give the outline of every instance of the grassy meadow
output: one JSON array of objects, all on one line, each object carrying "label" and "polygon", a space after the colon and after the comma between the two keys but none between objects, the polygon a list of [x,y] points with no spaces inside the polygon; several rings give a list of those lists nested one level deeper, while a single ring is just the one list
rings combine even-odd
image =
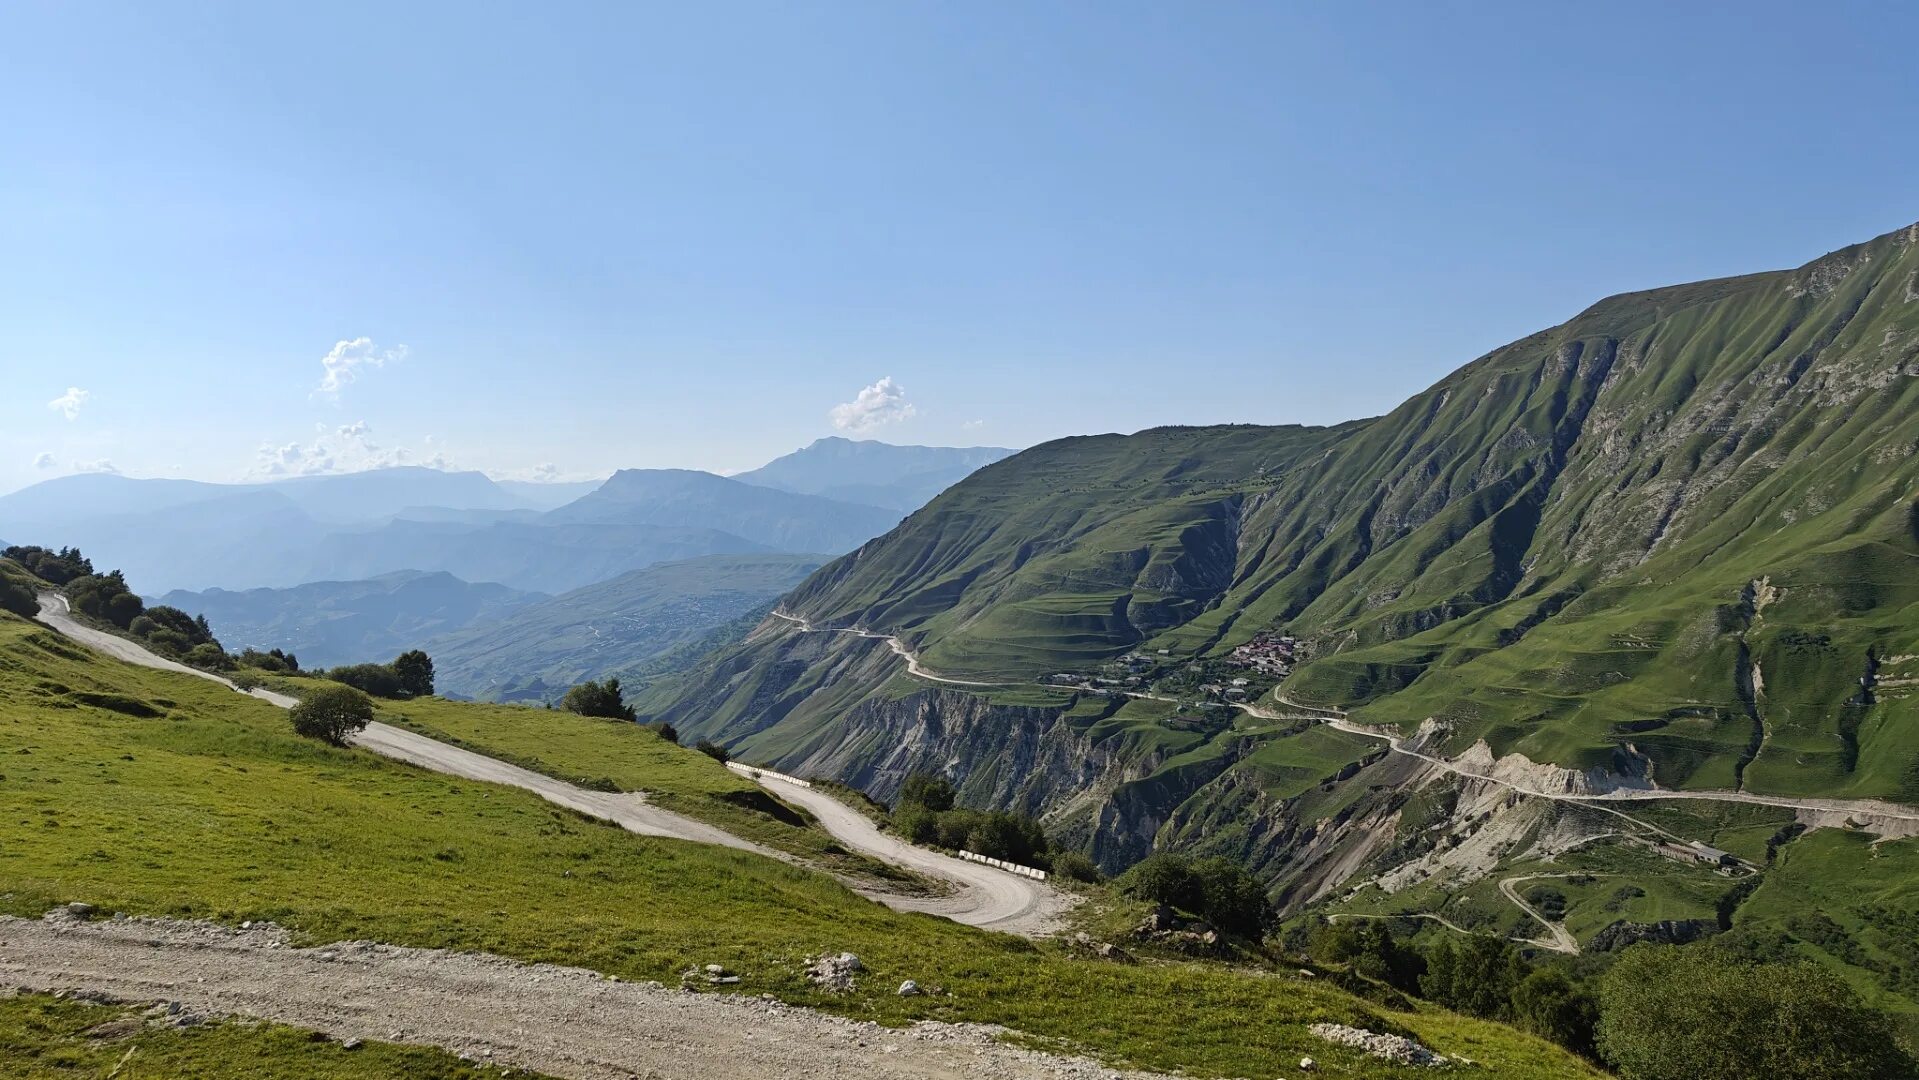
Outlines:
[{"label": "grassy meadow", "polygon": [[[198,679],[109,662],[23,620],[0,615],[0,911],[27,917],[76,899],[110,911],[226,921],[274,920],[310,943],[361,938],[575,964],[627,978],[675,982],[688,966],[722,962],[745,976],[737,990],[895,1024],[921,1017],[1003,1023],[1033,1038],[1061,1041],[1107,1060],[1210,1076],[1266,1075],[1308,1053],[1338,1077],[1414,1075],[1321,1043],[1304,1029],[1320,1019],[1411,1033],[1445,1053],[1467,1055],[1519,1080],[1592,1075],[1590,1068],[1558,1048],[1505,1027],[1433,1010],[1389,1011],[1309,980],[1181,963],[1127,966],[1078,958],[1065,947],[972,930],[934,917],[893,913],[818,873],[751,854],[632,834],[552,806],[522,792],[430,773],[365,753],[295,738],[282,711]],[[871,970],[851,996],[825,997],[803,979],[804,957],[827,950],[858,952]],[[596,773],[639,777],[650,752],[685,754],[690,767],[713,764],[695,752],[631,739],[593,747],[607,756]],[[945,995],[901,999],[891,991],[903,978],[945,987]],[[453,728],[451,704],[421,713]]]}]

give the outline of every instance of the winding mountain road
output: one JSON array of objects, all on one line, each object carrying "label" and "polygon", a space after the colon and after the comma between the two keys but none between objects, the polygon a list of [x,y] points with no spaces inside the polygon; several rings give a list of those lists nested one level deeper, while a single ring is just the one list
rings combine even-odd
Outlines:
[{"label": "winding mountain road", "polygon": [[1578,955],[1581,951],[1577,939],[1562,922],[1553,921],[1522,897],[1517,888],[1520,883],[1542,879],[1563,878],[1570,875],[1560,873],[1549,873],[1520,876],[1504,879],[1498,883],[1499,890],[1510,901],[1547,930],[1550,939],[1531,939],[1530,943],[1569,955]]},{"label": "winding mountain road", "polygon": [[[1601,793],[1549,792],[1463,767],[1452,761],[1405,747],[1400,736],[1351,723],[1340,710],[1299,705],[1278,697],[1279,701],[1300,710],[1295,713],[1274,712],[1249,703],[1224,703],[1258,719],[1277,721],[1309,720],[1346,733],[1385,742],[1390,752],[1416,758],[1451,774],[1503,787],[1521,794],[1551,800],[1589,804],[1677,799],[1734,802],[1829,814],[1847,814],[1888,823],[1900,823],[1901,830],[1919,834],[1919,808],[1879,800],[1811,798],[1761,795],[1743,791],[1621,788]],[[932,682],[963,686],[1005,687],[1013,684],[955,679],[926,670],[917,655],[896,637],[856,627],[818,627],[802,617],[775,610],[772,615],[810,633],[839,633],[886,641],[893,652],[906,662],[909,673]],[[1148,693],[1128,691],[1125,696],[1139,699],[1169,701],[1176,700]],[[1645,826],[1682,840],[1660,828]],[[1620,813],[1602,805],[1598,808]]]},{"label": "winding mountain road", "polygon": [[1073,904],[1073,898],[1043,883],[988,866],[971,863],[908,843],[881,831],[870,818],[825,792],[800,786],[768,774],[759,775],[759,782],[784,801],[802,806],[843,843],[889,863],[930,875],[962,883],[965,887],[958,896],[930,898],[890,897],[885,901],[897,910],[912,910],[941,915],[974,926],[1030,936],[1041,936],[1058,927],[1059,917]]},{"label": "winding mountain road", "polygon": [[[1055,932],[1072,899],[1045,884],[908,845],[882,833],[866,818],[829,796],[764,776],[758,781],[784,799],[806,806],[841,845],[887,862],[950,881],[957,888],[942,897],[910,896],[857,887],[861,894],[897,910],[929,913],[969,925],[1029,936],[1045,936]],[[554,803],[617,825],[633,833],[713,844],[787,860],[788,856],[699,821],[651,805],[642,793],[609,793],[590,790],[399,728],[373,721],[351,741],[361,748],[437,772],[523,789]],[[38,620],[74,641],[131,664],[194,676],[238,690],[230,680],[156,655],[131,640],[91,627],[74,618],[66,598],[56,593],[42,593]],[[292,707],[298,699],[257,688],[247,693],[281,707]]]}]

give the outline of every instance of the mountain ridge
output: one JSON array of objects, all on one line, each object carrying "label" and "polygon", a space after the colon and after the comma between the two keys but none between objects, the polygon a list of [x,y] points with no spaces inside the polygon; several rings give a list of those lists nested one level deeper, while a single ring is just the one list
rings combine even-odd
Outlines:
[{"label": "mountain ridge", "polygon": [[[1897,999],[1895,897],[1833,898],[1803,868],[1780,871],[1781,893],[1751,890],[1635,855],[1670,831],[1748,860],[1868,877],[1866,839],[1902,836],[1900,824],[1656,800],[1625,823],[1601,810],[1562,807],[1430,762],[1470,760],[1554,782],[1919,803],[1919,226],[1827,254],[1798,268],[1617,295],[1469,362],[1385,415],[1326,428],[1177,427],[1048,442],[983,469],[785,596],[783,610],[814,624],[897,636],[932,672],[993,687],[928,685],[877,639],[809,633],[776,619],[643,694],[641,712],[784,771],[834,777],[888,800],[914,769],[947,773],[968,805],[1024,809],[1111,870],[1165,848],[1227,855],[1256,868],[1289,914],[1352,903],[1368,913],[1505,904],[1487,875],[1558,859],[1665,899],[1640,905],[1595,889],[1574,904],[1582,943],[1611,922],[1655,924],[1673,911],[1814,951],[1780,919],[1828,903],[1863,951],[1832,959]],[[1283,682],[1234,660],[1234,650],[1283,640]],[[1334,709],[1416,751],[1410,756],[1321,721]]]}]

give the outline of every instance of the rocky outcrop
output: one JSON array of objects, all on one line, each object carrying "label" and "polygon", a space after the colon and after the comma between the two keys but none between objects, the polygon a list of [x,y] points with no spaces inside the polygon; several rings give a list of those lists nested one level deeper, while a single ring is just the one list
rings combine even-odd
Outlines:
[{"label": "rocky outcrop", "polygon": [[1720,927],[1716,920],[1698,919],[1694,920],[1665,920],[1650,924],[1617,921],[1600,930],[1589,942],[1588,949],[1597,952],[1608,952],[1621,950],[1632,944],[1647,942],[1658,944],[1687,944],[1720,933]]}]

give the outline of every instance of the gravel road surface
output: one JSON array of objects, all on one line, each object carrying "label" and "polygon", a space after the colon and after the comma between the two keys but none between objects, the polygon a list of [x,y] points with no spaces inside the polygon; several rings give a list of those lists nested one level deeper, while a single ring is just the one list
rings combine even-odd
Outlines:
[{"label": "gravel road surface", "polygon": [[583,969],[527,964],[487,955],[349,942],[296,950],[276,927],[233,930],[213,924],[154,919],[79,921],[59,911],[39,921],[0,916],[0,983],[37,991],[83,989],[130,1003],[177,1002],[189,1016],[253,1016],[351,1038],[437,1046],[479,1060],[575,1080],[841,1078],[845,1080],[1074,1080],[1078,1078],[1147,1078],[1147,1074],[1118,1073],[1089,1061],[1019,1049],[1000,1042],[991,1027],[929,1023],[893,1030],[761,999],[617,982]]},{"label": "gravel road surface", "polygon": [[758,781],[782,800],[800,806],[815,816],[840,843],[889,863],[959,883],[963,887],[956,895],[940,897],[879,897],[896,909],[928,912],[976,926],[1029,936],[1045,936],[1060,929],[1060,918],[1077,900],[1042,882],[914,846],[880,830],[870,818],[831,795],[794,784],[774,776],[761,774]]}]

